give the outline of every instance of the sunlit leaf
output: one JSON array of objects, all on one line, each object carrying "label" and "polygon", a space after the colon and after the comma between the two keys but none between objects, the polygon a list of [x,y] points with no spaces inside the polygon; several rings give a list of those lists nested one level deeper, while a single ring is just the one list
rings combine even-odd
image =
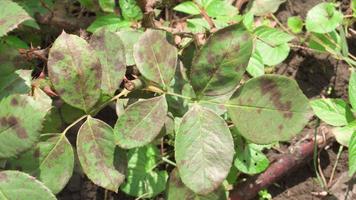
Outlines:
[{"label": "sunlit leaf", "polygon": [[236,88],[240,81],[244,72],[246,71],[247,64],[252,52],[252,37],[241,24],[237,24],[225,28],[218,31],[213,35],[209,39],[206,43],[195,55],[192,66],[190,76],[192,85],[197,96],[201,98],[204,96],[216,96],[225,94]]},{"label": "sunlit leaf", "polygon": [[255,50],[250,58],[248,65],[246,70],[251,76],[256,77],[264,75],[265,71],[264,70],[264,66],[263,62],[262,57],[257,50]]},{"label": "sunlit leaf", "polygon": [[308,100],[299,88],[295,81],[286,77],[275,75],[264,75],[248,81],[236,91],[226,106],[229,114],[238,131],[239,131],[241,135],[254,143],[261,144],[269,144],[278,141],[285,141],[289,139],[300,132],[307,123],[311,115],[311,111]]},{"label": "sunlit leaf", "polygon": [[200,10],[198,6],[192,1],[186,1],[184,2],[183,2],[174,7],[174,10],[177,11],[192,15],[196,15],[200,14]]},{"label": "sunlit leaf", "polygon": [[99,4],[102,10],[106,12],[114,12],[115,2],[116,1],[110,0],[99,0]]},{"label": "sunlit leaf", "polygon": [[43,200],[56,200],[56,198],[44,184],[37,180],[33,177],[25,173],[18,171],[7,170],[0,172],[0,183],[1,199],[8,200],[30,199]]},{"label": "sunlit leaf", "polygon": [[117,192],[119,187],[123,182],[125,178],[125,167],[126,157],[125,152],[117,147],[114,142],[114,134],[112,128],[104,122],[89,116],[86,121],[79,130],[77,138],[77,151],[79,160],[84,172],[88,177],[91,180],[98,185],[112,191]]},{"label": "sunlit leaf", "polygon": [[287,57],[289,53],[290,49],[289,45],[286,43],[281,44],[276,46],[272,46],[260,40],[257,40],[256,43],[256,50],[258,51],[262,58],[263,63],[269,66],[273,66],[279,64],[284,61]]},{"label": "sunlit leaf", "polygon": [[62,34],[57,38],[49,52],[48,65],[48,75],[56,91],[65,102],[75,107],[82,109],[87,113],[93,107],[100,97],[100,87],[102,74],[101,73],[101,67],[99,61],[94,52],[86,41],[80,37],[62,32]]},{"label": "sunlit leaf", "polygon": [[351,139],[350,139],[348,152],[349,156],[349,175],[352,176],[356,171],[356,132],[353,132]]},{"label": "sunlit leaf", "polygon": [[6,34],[16,28],[20,24],[25,21],[31,19],[31,18],[25,10],[17,4],[9,0],[0,0],[0,37],[4,36]]},{"label": "sunlit leaf", "polygon": [[234,164],[237,168],[240,171],[247,174],[256,174],[261,172],[265,170],[269,165],[269,161],[267,157],[258,149],[257,149],[255,144],[249,143],[251,144],[246,144],[243,146],[237,146],[236,153],[236,158],[234,162]]},{"label": "sunlit leaf", "polygon": [[310,10],[308,12],[306,18],[306,29],[311,32],[320,33],[327,33],[332,31],[336,29],[336,27],[340,25],[343,19],[343,16],[341,12],[337,11],[334,4],[332,3],[323,2],[315,6]]},{"label": "sunlit leaf", "polygon": [[298,16],[291,16],[293,17],[289,17],[287,23],[288,27],[292,32],[297,34],[301,32],[302,32],[303,24],[304,26],[302,19]]},{"label": "sunlit leaf", "polygon": [[352,135],[356,130],[356,121],[354,121],[349,124],[345,126],[341,127],[336,127],[332,128],[332,132],[334,135],[337,142],[342,145],[348,147]]},{"label": "sunlit leaf", "polygon": [[124,45],[119,36],[115,33],[108,30],[104,28],[97,31],[93,34],[90,40],[90,44],[94,49],[99,59],[101,64],[102,74],[101,88],[104,93],[109,95],[113,95],[118,88],[124,77],[126,70],[125,56],[125,52]]},{"label": "sunlit leaf", "polygon": [[9,164],[11,169],[19,169],[34,176],[39,180],[45,185],[55,194],[59,193],[65,186],[71,177],[73,172],[74,162],[74,153],[71,145],[65,136],[60,135],[55,137],[49,138],[48,140],[37,143],[35,147],[21,155],[18,158],[9,160]]},{"label": "sunlit leaf", "polygon": [[158,135],[164,124],[167,113],[167,104],[165,96],[160,96],[152,98],[138,101],[130,105],[125,111],[119,118],[115,125],[115,129],[114,130],[116,138],[116,143],[121,147],[126,149],[138,147],[143,146],[151,142]]},{"label": "sunlit leaf", "polygon": [[6,158],[14,156],[30,148],[38,139],[40,132],[42,128],[42,122],[47,112],[41,112],[38,106],[39,106],[31,97],[23,95],[12,95],[5,98],[3,98],[0,102],[0,158]]},{"label": "sunlit leaf", "polygon": [[87,31],[92,32],[94,32],[100,28],[105,28],[111,31],[115,32],[120,30],[121,29],[130,27],[132,23],[128,21],[124,20],[123,20],[116,15],[114,14],[110,14],[108,15],[100,16],[96,18],[96,19],[87,29]]},{"label": "sunlit leaf", "polygon": [[137,21],[142,19],[143,15],[143,14],[140,8],[137,4],[137,1],[135,0],[120,0],[119,3],[121,9],[122,15],[125,20],[132,21]]},{"label": "sunlit leaf", "polygon": [[285,2],[287,0],[254,0],[253,2],[252,0],[250,11],[251,12],[257,16],[260,16],[276,12],[281,4]]},{"label": "sunlit leaf", "polygon": [[313,109],[315,114],[322,120],[327,123],[334,126],[343,126],[349,124],[347,123],[351,121],[354,119],[353,115],[349,106],[346,102],[341,99],[332,99],[328,98],[326,99],[319,99],[311,101],[310,104]]},{"label": "sunlit leaf", "polygon": [[352,69],[350,77],[349,82],[348,90],[349,100],[351,104],[353,109],[356,109],[356,72],[353,70]]},{"label": "sunlit leaf", "polygon": [[140,38],[138,42],[134,46],[134,57],[137,67],[142,75],[146,78],[150,80],[160,84],[164,87],[168,85],[172,79],[174,75],[177,63],[177,49],[171,44],[167,41],[168,33],[158,30],[153,30],[149,29]]},{"label": "sunlit leaf", "polygon": [[196,194],[184,185],[180,178],[176,167],[170,174],[169,183],[168,182],[167,193],[167,200],[179,200],[183,199],[188,200],[188,199],[197,200],[223,200],[227,199],[226,196],[225,190],[222,186],[220,187],[216,190],[205,196],[199,195]]},{"label": "sunlit leaf", "polygon": [[258,38],[259,39],[268,44],[271,46],[274,46],[284,44],[290,41],[295,37],[291,35],[278,29],[269,27],[267,26],[259,26],[259,27],[255,29],[254,33]]},{"label": "sunlit leaf", "polygon": [[133,49],[134,45],[139,39],[143,32],[136,30],[123,30],[116,33],[120,36],[120,37],[123,43],[125,52],[126,60],[126,64],[129,65],[135,65],[135,61],[133,55]]},{"label": "sunlit leaf", "polygon": [[224,181],[231,167],[234,153],[234,146],[232,137],[225,121],[216,114],[210,110],[197,105],[189,110],[184,116],[180,125],[175,142],[175,156],[179,173],[184,184],[196,193],[203,195],[208,194],[218,188],[220,184]]}]

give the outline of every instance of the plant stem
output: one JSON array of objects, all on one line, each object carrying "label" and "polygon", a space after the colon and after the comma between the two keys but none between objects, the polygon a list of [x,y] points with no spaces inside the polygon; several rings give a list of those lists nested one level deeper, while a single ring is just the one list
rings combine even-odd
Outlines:
[{"label": "plant stem", "polygon": [[167,158],[166,157],[162,157],[162,160],[167,163],[172,165],[172,166],[176,167],[176,163],[175,163]]},{"label": "plant stem", "polygon": [[192,98],[190,97],[178,94],[169,92],[165,92],[165,94],[173,96],[175,96],[185,99],[192,100]]},{"label": "plant stem", "polygon": [[340,145],[336,159],[334,166],[332,170],[332,172],[328,183],[328,187],[330,187],[333,180],[334,175],[339,159],[343,150],[343,146],[341,145]]},{"label": "plant stem", "polygon": [[89,116],[90,115],[85,115],[83,116],[82,116],[72,123],[67,127],[66,128],[62,133],[64,135],[65,135],[67,131],[79,122],[85,118]]},{"label": "plant stem", "polygon": [[98,108],[91,111],[90,114],[92,114],[96,113],[105,107],[111,102],[116,100],[123,96],[127,96],[130,92],[130,91],[124,88],[119,94],[113,97],[109,100],[99,106]]},{"label": "plant stem", "polygon": [[[317,163],[318,157],[317,159],[318,155],[318,146],[317,142],[314,143],[313,156],[313,163],[315,172],[317,176],[317,179],[319,183],[324,190],[325,186],[321,178],[319,173],[318,172]],[[320,124],[320,120],[318,118],[317,120],[317,124],[314,130],[314,141],[317,141],[317,130]]]}]

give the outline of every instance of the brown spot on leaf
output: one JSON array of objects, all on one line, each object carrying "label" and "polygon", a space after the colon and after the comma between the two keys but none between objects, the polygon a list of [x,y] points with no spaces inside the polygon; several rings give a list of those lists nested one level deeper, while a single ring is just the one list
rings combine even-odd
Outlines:
[{"label": "brown spot on leaf", "polygon": [[260,81],[260,87],[262,95],[266,95],[269,94],[270,96],[269,100],[271,100],[276,109],[283,113],[283,116],[286,118],[291,118],[293,114],[292,112],[288,112],[287,116],[286,113],[286,111],[290,111],[292,106],[292,102],[290,101],[288,101],[284,103],[281,100],[282,95],[279,89],[277,84],[272,80],[268,78],[262,78]]},{"label": "brown spot on leaf", "polygon": [[65,56],[60,52],[58,51],[52,51],[50,55],[55,61],[63,60]]},{"label": "brown spot on leaf", "polygon": [[7,175],[4,173],[0,173],[0,181],[7,181],[8,179]]},{"label": "brown spot on leaf", "polygon": [[14,97],[11,101],[11,105],[13,106],[17,106],[18,104],[18,100],[15,98]]},{"label": "brown spot on leaf", "polygon": [[261,108],[258,108],[257,111],[258,114],[261,114],[262,110]]},{"label": "brown spot on leaf", "polygon": [[281,123],[278,127],[278,128],[281,132],[284,127]]}]

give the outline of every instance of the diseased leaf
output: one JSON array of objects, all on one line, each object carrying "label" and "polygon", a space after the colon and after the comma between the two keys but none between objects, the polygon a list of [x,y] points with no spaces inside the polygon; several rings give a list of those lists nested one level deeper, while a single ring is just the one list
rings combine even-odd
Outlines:
[{"label": "diseased leaf", "polygon": [[353,132],[351,139],[350,139],[348,152],[349,156],[349,176],[352,176],[356,171],[356,132]]},{"label": "diseased leaf", "polygon": [[135,61],[133,55],[133,49],[134,45],[139,39],[143,32],[136,30],[123,30],[116,33],[120,36],[120,37],[123,43],[125,51],[126,61],[126,65],[135,65]]},{"label": "diseased leaf", "polygon": [[278,141],[284,141],[288,140],[293,136],[299,133],[307,123],[311,115],[311,111],[308,100],[299,88],[295,81],[286,77],[275,75],[264,75],[259,77],[251,79],[238,89],[226,105],[229,114],[238,131],[246,138],[254,143],[261,144],[269,144]]},{"label": "diseased leaf", "polygon": [[93,48],[99,59],[100,60],[102,72],[101,71],[102,77],[101,88],[104,93],[112,96],[118,88],[124,77],[126,70],[125,56],[124,45],[119,36],[115,33],[108,30],[104,28],[97,31],[93,34],[90,40],[90,44]]},{"label": "diseased leaf", "polygon": [[25,10],[16,3],[13,2],[9,0],[0,0],[0,37],[4,36],[6,34],[16,28],[20,24],[25,21],[31,19],[31,18]]},{"label": "diseased leaf", "polygon": [[151,142],[158,135],[164,124],[167,113],[167,104],[165,96],[159,96],[153,98],[139,101],[131,104],[119,118],[116,123],[114,131],[116,144],[123,148],[128,149],[143,146]]},{"label": "diseased leaf", "polygon": [[227,200],[226,195],[223,186],[220,187],[216,190],[205,196],[198,195],[196,194],[184,185],[179,176],[179,174],[177,168],[176,168],[170,173],[169,184],[168,182],[167,193],[167,200],[219,200]]},{"label": "diseased leaf", "polygon": [[348,91],[350,104],[351,104],[353,109],[356,109],[356,72],[353,70],[352,69],[349,81]]},{"label": "diseased leaf", "polygon": [[243,146],[237,146],[236,154],[236,158],[234,162],[234,164],[237,168],[240,171],[247,174],[256,174],[261,172],[265,170],[269,165],[269,161],[267,157],[257,148],[256,149],[256,144],[251,143]]},{"label": "diseased leaf", "polygon": [[340,25],[343,19],[343,16],[341,12],[337,11],[334,4],[332,3],[323,2],[315,6],[310,10],[308,12],[306,18],[306,29],[311,32],[320,33],[327,33],[332,31],[337,28],[336,27]]},{"label": "diseased leaf", "polygon": [[7,158],[12,157],[21,153],[31,147],[38,139],[40,132],[42,128],[42,122],[47,112],[40,111],[39,106],[31,97],[23,95],[12,95],[1,99],[0,104],[0,158]]},{"label": "diseased leaf", "polygon": [[124,192],[132,196],[144,198],[151,198],[155,196],[165,190],[168,177],[167,171],[162,171],[154,170],[158,162],[159,154],[158,149],[153,145],[148,145],[138,148],[130,149],[128,152],[128,170],[126,182],[119,188]]},{"label": "diseased leaf", "polygon": [[4,97],[8,96],[12,94],[25,94],[29,92],[31,88],[31,70],[18,70],[14,72],[9,74],[0,75],[0,99]]},{"label": "diseased leaf", "polygon": [[256,15],[256,16],[260,16],[276,12],[281,4],[285,2],[287,0],[254,0],[251,5],[250,12]]},{"label": "diseased leaf", "polygon": [[171,44],[167,41],[168,33],[158,30],[154,30],[150,29],[143,33],[138,42],[134,46],[133,53],[136,64],[138,69],[143,76],[148,79],[155,82],[160,84],[164,87],[168,86],[174,75],[177,63],[177,49]]},{"label": "diseased leaf", "polygon": [[88,113],[98,100],[100,96],[100,91],[101,77],[102,77],[100,64],[94,52],[90,47],[85,40],[77,36],[68,34],[64,32],[56,39],[49,53],[48,64],[48,75],[56,91],[65,102]]},{"label": "diseased leaf", "polygon": [[58,135],[47,140],[37,143],[35,147],[21,155],[18,158],[9,160],[9,165],[11,169],[19,169],[34,176],[39,180],[46,186],[55,194],[59,193],[65,186],[71,177],[73,172],[74,164],[74,153],[71,145],[67,139],[64,135]]},{"label": "diseased leaf", "polygon": [[197,105],[189,110],[184,116],[180,125],[175,142],[175,156],[179,173],[184,184],[196,193],[202,195],[206,195],[218,188],[227,176],[232,163],[234,153],[234,146],[231,134],[224,120],[219,116],[210,110]]},{"label": "diseased leaf", "polygon": [[77,151],[79,160],[84,172],[88,177],[91,180],[98,185],[112,191],[117,192],[119,187],[123,182],[125,178],[125,167],[126,157],[125,152],[117,147],[114,142],[114,134],[112,128],[103,121],[88,116],[86,121],[79,130],[77,138]]},{"label": "diseased leaf", "polygon": [[41,89],[37,87],[34,87],[33,90],[33,99],[41,106],[39,106],[41,111],[46,113],[51,110],[52,106],[52,99]]},{"label": "diseased leaf", "polygon": [[244,72],[246,71],[247,64],[252,52],[252,37],[241,24],[236,24],[217,31],[195,55],[192,65],[190,77],[191,83],[198,98],[202,98],[204,96],[216,96],[225,94],[236,88],[240,81]]},{"label": "diseased leaf", "polygon": [[349,124],[347,123],[351,121],[354,119],[353,115],[349,106],[346,102],[341,99],[318,99],[310,102],[311,107],[313,108],[314,112],[320,119],[329,124],[335,126],[343,126]]},{"label": "diseased leaf", "polygon": [[37,180],[33,177],[25,173],[18,171],[6,170],[0,172],[0,189],[1,193],[0,195],[1,199],[8,200],[30,199],[43,200],[56,200],[56,198],[44,184]]}]

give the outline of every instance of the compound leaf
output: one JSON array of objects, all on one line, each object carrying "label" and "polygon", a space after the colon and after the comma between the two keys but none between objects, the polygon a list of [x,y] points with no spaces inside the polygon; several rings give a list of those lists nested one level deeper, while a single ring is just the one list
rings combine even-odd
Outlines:
[{"label": "compound leaf", "polygon": [[100,96],[100,87],[102,74],[101,73],[101,69],[99,61],[95,55],[95,53],[85,40],[77,36],[68,34],[64,32],[56,39],[49,53],[48,64],[48,75],[57,92],[65,102],[88,113],[98,100]]},{"label": "compound leaf", "polygon": [[194,55],[190,77],[192,86],[198,97],[207,96],[216,96],[225,94],[236,88],[240,81],[244,72],[245,72],[248,62],[252,52],[252,37],[241,24],[236,24],[217,31],[214,35],[210,37],[206,44]]},{"label": "compound leaf", "polygon": [[226,106],[229,114],[238,131],[246,138],[254,143],[261,144],[269,144],[278,141],[284,141],[288,140],[293,136],[300,132],[307,123],[309,119],[311,112],[308,100],[299,88],[295,81],[286,77],[275,75],[264,75],[259,77],[251,79],[236,91]]},{"label": "compound leaf", "polygon": [[94,33],[90,40],[90,44],[95,51],[100,61],[101,65],[102,73],[102,77],[101,88],[104,93],[109,95],[113,95],[118,88],[124,77],[126,71],[125,56],[124,45],[119,36],[115,33],[104,28],[100,29]]},{"label": "compound leaf", "polygon": [[168,33],[158,30],[152,30],[150,29],[143,33],[138,42],[134,46],[133,54],[138,69],[143,76],[148,79],[164,86],[168,86],[174,75],[177,63],[177,49],[167,41]]},{"label": "compound leaf", "polygon": [[98,185],[112,191],[117,192],[119,187],[125,179],[124,169],[126,159],[125,152],[117,147],[114,142],[114,134],[112,128],[103,121],[88,116],[86,121],[79,130],[77,138],[77,147],[78,157],[83,170],[90,180],[91,180]]},{"label": "compound leaf", "polygon": [[56,200],[56,198],[44,184],[37,180],[33,177],[25,173],[18,171],[7,170],[0,172],[0,192],[1,190],[0,197],[1,199],[12,200],[25,199],[48,200]]},{"label": "compound leaf", "polygon": [[231,167],[234,153],[234,145],[232,137],[228,127],[223,119],[212,111],[203,107],[196,105],[189,110],[184,116],[180,125],[175,142],[175,156],[179,173],[184,184],[196,193],[202,195],[206,195],[219,187],[226,177]]},{"label": "compound leaf", "polygon": [[9,164],[11,169],[20,169],[25,172],[30,174],[35,177],[42,182],[55,194],[59,193],[65,186],[68,182],[72,175],[74,166],[74,153],[71,145],[67,139],[64,135],[60,135],[48,139],[47,141],[43,141],[36,144],[34,148],[20,155],[18,158],[9,160]]},{"label": "compound leaf", "polygon": [[143,146],[151,142],[158,135],[164,124],[166,117],[168,108],[165,96],[159,96],[149,99],[142,100],[131,104],[119,118],[116,123],[114,131],[116,138],[116,143],[121,147],[127,149]]},{"label": "compound leaf", "polygon": [[0,0],[0,37],[4,36],[6,34],[16,28],[20,24],[25,21],[31,19],[31,18],[25,10],[16,3],[13,2],[9,0]]},{"label": "compound leaf", "polygon": [[0,158],[8,158],[16,155],[26,150],[32,146],[38,139],[38,137],[42,128],[42,122],[47,112],[41,112],[38,106],[39,106],[31,97],[23,95],[12,95],[1,99],[0,104]]}]

